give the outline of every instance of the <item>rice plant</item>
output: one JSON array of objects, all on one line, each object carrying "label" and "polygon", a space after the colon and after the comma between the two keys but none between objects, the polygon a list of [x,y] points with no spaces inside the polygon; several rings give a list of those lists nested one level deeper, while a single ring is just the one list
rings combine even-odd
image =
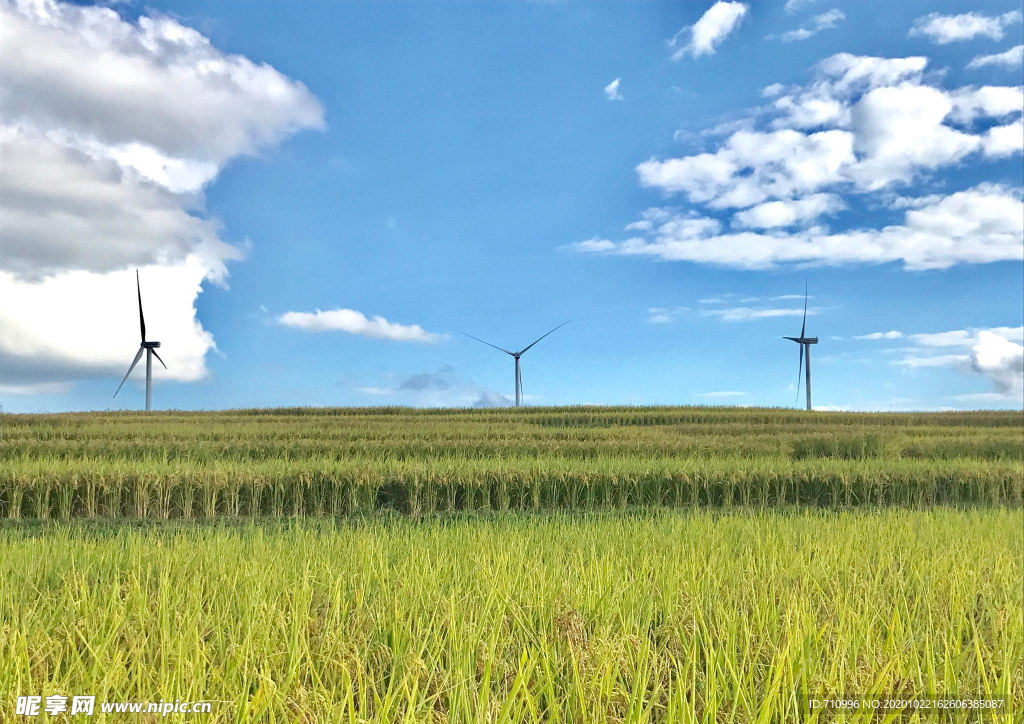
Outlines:
[{"label": "rice plant", "polygon": [[911,505],[1020,504],[1024,487],[1024,437],[1019,413],[811,414],[785,410],[689,408],[534,408],[522,410],[259,410],[212,413],[9,415],[0,417],[0,518],[209,518],[223,516],[321,516],[393,510],[417,516],[473,510],[593,509],[638,506]]},{"label": "rice plant", "polygon": [[[1021,516],[1019,508],[980,507],[963,510],[935,509],[637,510],[605,513],[463,516],[425,521],[396,516],[264,522],[238,521],[114,524],[91,521],[1,524],[0,534],[0,721],[14,721],[14,695],[93,694],[102,699],[213,701],[209,722],[722,722],[1019,722],[1024,717]],[[872,710],[815,709],[815,701],[827,700],[999,700],[999,709],[916,709],[899,704]],[[173,714],[166,721],[200,721]]]}]

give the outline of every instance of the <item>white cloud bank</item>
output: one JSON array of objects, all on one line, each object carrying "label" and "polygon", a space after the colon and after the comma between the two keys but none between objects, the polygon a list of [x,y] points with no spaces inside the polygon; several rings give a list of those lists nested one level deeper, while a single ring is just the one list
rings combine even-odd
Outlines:
[{"label": "white cloud bank", "polygon": [[971,12],[955,15],[945,15],[938,13],[932,13],[917,19],[909,33],[909,37],[925,37],[938,45],[984,37],[997,41],[1002,39],[1008,26],[1021,22],[1024,17],[1019,9],[996,16],[987,16],[979,13]]},{"label": "white cloud bank", "polygon": [[445,335],[428,332],[418,325],[406,325],[390,322],[382,316],[375,316],[371,319],[360,312],[348,309],[340,309],[324,311],[318,309],[314,312],[288,312],[277,317],[276,322],[283,326],[317,332],[339,331],[379,339],[404,342],[414,342],[434,344],[445,339]]},{"label": "white cloud bank", "polygon": [[[672,44],[676,49],[672,56],[672,60],[678,60],[687,54],[695,58],[714,53],[717,47],[739,24],[748,11],[748,7],[745,3],[719,0],[706,11],[696,23],[680,31],[672,40]],[[688,39],[682,46],[677,44],[684,38]]]},{"label": "white cloud bank", "polygon": [[[840,53],[817,64],[815,80],[801,87],[771,86],[772,106],[763,131],[750,127],[732,132],[714,151],[663,160],[651,159],[636,166],[640,184],[668,195],[681,194],[693,205],[708,207],[706,212],[668,207],[650,210],[626,229],[637,234],[621,242],[597,237],[571,245],[576,251],[620,255],[637,255],[750,269],[799,264],[870,264],[898,262],[908,269],[944,268],[958,264],[1021,260],[1024,255],[1024,207],[1019,189],[985,183],[950,194],[892,201],[892,189],[966,162],[1006,158],[1024,151],[1024,88],[992,86],[945,89],[932,84],[926,74],[927,58],[880,58]],[[848,205],[842,194],[873,196],[904,216],[881,228],[851,228],[836,232],[820,223],[821,216],[839,214]],[[721,215],[732,213],[729,232]]]},{"label": "white cloud bank", "polygon": [[137,346],[137,312],[134,307],[134,268],[140,266],[148,326],[169,368],[157,367],[155,375],[186,382],[206,376],[205,358],[216,344],[197,319],[195,304],[205,282],[226,284],[228,262],[242,257],[240,249],[221,240],[219,222],[201,215],[203,189],[230,159],[272,146],[301,129],[323,127],[323,109],[306,87],[264,64],[218,50],[201,34],[168,17],[153,15],[126,22],[112,8],[72,5],[49,0],[0,0],[0,157],[0,386],[29,392],[65,389],[74,380],[101,375],[120,376]]},{"label": "white cloud bank", "polygon": [[1024,214],[1019,190],[984,184],[905,211],[903,222],[879,229],[858,229],[833,233],[819,226],[792,232],[723,231],[718,220],[691,216],[678,210],[666,209],[663,222],[644,234],[619,242],[596,238],[570,245],[575,251],[628,256],[645,256],[670,261],[687,261],[748,269],[767,269],[786,264],[824,264],[831,265],[900,262],[909,270],[947,268],[956,264],[1023,260]]}]

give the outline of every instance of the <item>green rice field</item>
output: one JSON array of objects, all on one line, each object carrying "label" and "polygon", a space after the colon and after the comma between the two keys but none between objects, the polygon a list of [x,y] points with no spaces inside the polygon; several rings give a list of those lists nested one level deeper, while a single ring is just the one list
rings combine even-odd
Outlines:
[{"label": "green rice field", "polygon": [[16,696],[95,695],[98,701],[209,702],[210,713],[60,715],[52,721],[574,723],[1024,722],[1024,421],[1019,413],[848,414],[724,408],[581,408],[507,410],[262,410],[209,413],[10,415],[0,417],[0,722],[35,720],[15,714]]},{"label": "green rice field", "polygon": [[478,510],[596,509],[635,506],[913,505],[1021,503],[1024,486],[1024,430],[1020,413],[848,414],[726,408],[583,408],[504,410],[261,410],[214,413],[11,415],[0,418],[0,518],[205,518],[249,516],[335,516],[389,509],[416,516]]},{"label": "green rice field", "polygon": [[[1024,714],[1021,517],[1019,508],[669,511],[471,515],[426,522],[394,515],[360,520],[299,520],[288,522],[95,524],[90,522],[0,525],[0,692],[13,692],[0,706],[0,720],[12,722],[13,693],[90,694],[109,699],[212,701],[211,714],[167,719],[231,722],[780,722],[818,721],[1019,722]],[[884,701],[1000,701],[996,709],[884,708]],[[880,709],[813,708],[814,700],[879,700]]]}]

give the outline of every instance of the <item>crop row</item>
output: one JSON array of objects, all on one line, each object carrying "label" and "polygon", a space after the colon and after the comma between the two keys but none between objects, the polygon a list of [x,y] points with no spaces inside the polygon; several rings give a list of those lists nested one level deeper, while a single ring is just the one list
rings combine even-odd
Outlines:
[{"label": "crop row", "polygon": [[560,458],[409,460],[333,459],[210,464],[95,460],[15,462],[0,470],[0,516],[11,518],[131,517],[140,518],[289,515],[336,515],[392,509],[413,515],[472,510],[580,509],[633,506],[769,506],[783,504],[831,506],[969,504],[1019,504],[1024,496],[1024,473],[1017,464],[974,461],[940,463],[919,461],[837,460],[797,461],[620,457],[572,461]]}]

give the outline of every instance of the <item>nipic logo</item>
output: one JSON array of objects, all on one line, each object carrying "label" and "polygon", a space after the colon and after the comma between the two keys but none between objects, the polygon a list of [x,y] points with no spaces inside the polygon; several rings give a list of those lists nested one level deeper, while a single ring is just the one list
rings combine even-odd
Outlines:
[{"label": "nipic logo", "polygon": [[[95,696],[67,696],[54,695],[45,697],[45,704],[42,696],[21,696],[17,697],[15,714],[20,716],[31,717],[39,716],[42,711],[51,716],[62,714],[69,716],[81,715],[92,716],[96,708]],[[162,700],[158,702],[100,702],[99,709],[101,713],[150,713],[165,716],[171,713],[210,713],[212,706],[210,702],[196,702],[166,701]]]}]

